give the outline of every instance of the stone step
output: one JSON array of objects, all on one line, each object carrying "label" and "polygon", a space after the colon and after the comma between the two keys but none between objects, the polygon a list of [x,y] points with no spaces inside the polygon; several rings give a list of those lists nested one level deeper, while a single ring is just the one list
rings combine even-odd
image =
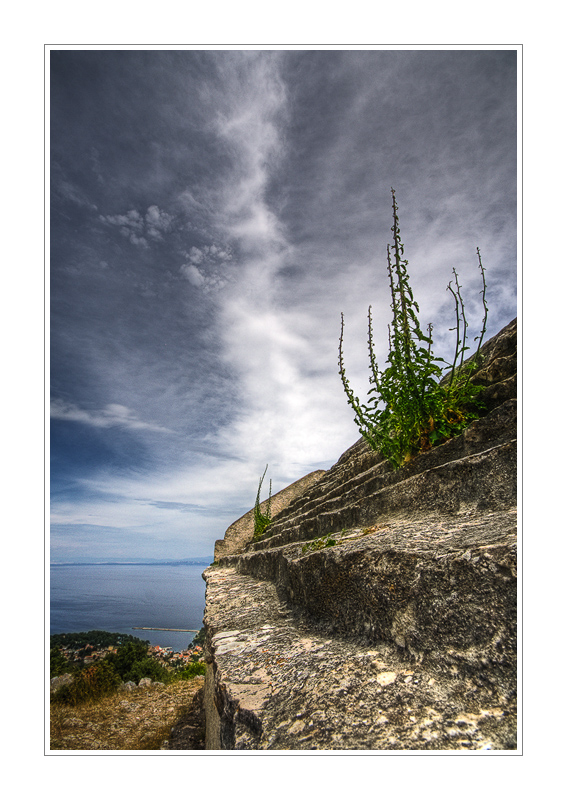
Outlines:
[{"label": "stone step", "polygon": [[[396,472],[360,439],[325,474],[314,476],[274,518],[267,539],[249,544],[253,532],[243,530],[238,549],[224,555],[204,572],[207,584],[205,613],[207,674],[206,679],[207,750],[513,750],[516,746],[516,441],[515,365],[516,320],[483,346],[484,363],[473,379],[482,386],[488,413],[453,440],[416,457]],[[333,544],[322,537],[333,532]]]},{"label": "stone step", "polygon": [[[419,455],[398,471],[394,471],[388,462],[382,460],[363,443],[358,443],[308,491],[299,497],[275,517],[265,537],[264,542],[287,529],[307,522],[309,518],[330,509],[329,504],[334,498],[345,499],[357,487],[363,486],[362,495],[366,496],[376,490],[379,484],[385,486],[400,482],[420,472],[424,472],[434,466],[456,460],[460,456],[481,452],[488,444],[498,444],[515,438],[517,425],[515,400],[508,400],[485,417],[475,422],[460,436],[426,453]],[[350,470],[345,469],[345,465],[350,465]],[[261,542],[254,547],[262,546]]]},{"label": "stone step", "polygon": [[[343,485],[340,492],[332,490],[318,498],[309,499],[302,510],[294,516],[273,524],[271,536],[248,545],[247,550],[259,550],[338,532],[344,527],[351,527],[358,524],[373,524],[385,514],[394,514],[401,510],[409,514],[421,511],[435,510],[456,512],[462,504],[486,509],[516,506],[516,440],[506,440],[487,450],[449,461],[442,460],[440,464],[408,475],[404,479],[394,482],[384,481],[383,474],[372,469]],[[454,440],[448,452],[452,454],[460,449]]]},{"label": "stone step", "polygon": [[[335,546],[308,552],[299,544],[235,556],[230,567],[257,580],[268,580],[276,586],[280,599],[286,600],[310,620],[329,624],[334,635],[362,635],[369,643],[389,642],[405,650],[409,659],[446,665],[448,669],[459,659],[463,659],[463,669],[471,670],[471,641],[486,656],[494,645],[493,639],[499,631],[499,653],[507,652],[507,664],[515,649],[516,595],[516,512],[512,510],[480,514],[464,513],[454,516],[426,515],[409,521],[403,514],[365,533],[360,529],[353,529],[340,538]],[[491,608],[488,617],[482,609]]]},{"label": "stone step", "polygon": [[[439,609],[441,623],[453,621],[454,646],[447,649],[442,664],[407,657],[407,648],[385,641],[371,645],[359,639],[333,636],[331,628],[314,626],[295,616],[279,597],[273,582],[258,580],[229,568],[209,567],[205,572],[207,583],[206,627],[208,660],[205,691],[207,726],[206,750],[461,750],[512,750],[516,748],[514,684],[508,675],[503,681],[500,674],[509,644],[505,632],[482,628],[485,609],[482,596],[476,599],[477,614],[475,630],[482,638],[474,641],[474,632],[458,625],[458,604],[453,597]],[[454,576],[459,591],[462,565],[472,573],[476,551],[469,558],[457,556],[441,562],[448,581]],[[400,641],[416,628],[411,611],[397,615],[394,626]],[[481,651],[480,647],[491,634],[490,646]],[[388,597],[395,597],[393,589],[383,587]]]}]

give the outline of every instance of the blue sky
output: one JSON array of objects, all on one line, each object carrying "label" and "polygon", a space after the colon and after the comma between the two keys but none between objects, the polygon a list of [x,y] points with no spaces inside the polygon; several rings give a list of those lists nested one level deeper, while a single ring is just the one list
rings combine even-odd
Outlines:
[{"label": "blue sky", "polygon": [[487,338],[516,316],[516,136],[516,50],[52,50],[50,70],[50,181],[51,557],[54,562],[110,558],[180,558],[209,555],[228,525],[251,507],[266,462],[275,492],[313,469],[329,468],[359,436],[336,369],[341,312],[345,313],[345,360],[350,381],[360,396],[367,390],[366,313],[372,302],[377,350],[382,363],[387,353],[387,327],[390,315],[385,255],[392,225],[390,187],[395,186],[411,280],[424,324],[433,322],[436,353],[450,357],[454,307],[445,287],[457,268],[475,336],[481,319],[476,247],[481,249],[487,274],[489,315]]}]

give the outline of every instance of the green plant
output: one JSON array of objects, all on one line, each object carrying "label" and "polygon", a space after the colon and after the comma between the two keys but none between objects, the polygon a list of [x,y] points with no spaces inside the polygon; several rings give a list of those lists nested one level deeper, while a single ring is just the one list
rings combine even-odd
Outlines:
[{"label": "green plant", "polygon": [[[339,342],[339,372],[348,401],[354,412],[359,431],[372,449],[377,450],[397,468],[417,454],[443,442],[461,432],[472,420],[477,419],[482,406],[477,397],[482,388],[471,383],[470,379],[479,362],[479,353],[486,327],[487,313],[485,272],[478,247],[477,252],[483,287],[481,294],[484,310],[483,326],[474,358],[465,361],[464,356],[467,349],[467,321],[457,273],[454,269],[455,289],[450,281],[448,288],[455,301],[456,325],[456,344],[453,364],[434,356],[432,350],[432,324],[427,325],[427,334],[423,332],[418,319],[419,308],[410,285],[403,245],[401,241],[395,192],[392,187],[393,227],[393,248],[387,247],[387,260],[393,318],[389,331],[389,353],[386,367],[382,372],[378,368],[374,346],[371,305],[368,312],[368,343],[371,373],[367,404],[362,404],[351,388],[345,372],[343,353],[344,317],[341,313],[341,330]],[[440,362],[451,368],[448,375],[441,380],[442,370]]]},{"label": "green plant", "polygon": [[139,684],[140,679],[148,677],[153,681],[157,681],[166,683],[170,678],[171,673],[157,661],[149,656],[147,656],[142,659],[134,662],[128,671],[121,677],[124,682],[132,681]]},{"label": "green plant", "polygon": [[197,661],[189,664],[177,672],[175,676],[176,679],[187,680],[191,679],[199,675],[206,675],[206,663],[203,661]]},{"label": "green plant", "polygon": [[55,702],[74,706],[89,701],[96,700],[115,691],[121,682],[121,678],[106,658],[100,662],[84,668],[75,676],[73,682],[59,688],[53,698]]},{"label": "green plant", "polygon": [[50,678],[62,675],[71,671],[71,667],[68,661],[57,647],[52,647],[50,650]]},{"label": "green plant", "polygon": [[304,553],[321,550],[322,549],[333,546],[337,544],[337,540],[333,538],[333,534],[329,534],[325,537],[322,537],[307,543],[302,547],[302,554]]},{"label": "green plant", "polygon": [[254,509],[254,531],[253,540],[258,541],[264,534],[271,523],[271,497],[272,483],[270,479],[270,485],[269,496],[265,510],[263,513],[260,506],[260,494],[263,481],[267,471],[268,465],[266,465],[265,471],[260,479]]},{"label": "green plant", "polygon": [[[106,660],[120,676],[123,681],[134,680],[130,675],[131,671],[135,668],[135,665],[142,663],[147,658],[148,650],[148,644],[142,641],[133,642],[129,641],[119,647],[116,653],[112,653],[107,656]],[[140,677],[145,677],[145,675],[140,675]]]}]

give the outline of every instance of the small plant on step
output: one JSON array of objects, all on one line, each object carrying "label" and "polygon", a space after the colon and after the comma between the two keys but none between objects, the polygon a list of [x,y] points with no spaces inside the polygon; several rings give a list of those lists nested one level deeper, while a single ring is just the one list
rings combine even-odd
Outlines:
[{"label": "small plant on step", "polygon": [[253,540],[258,541],[262,538],[268,528],[271,524],[271,499],[272,483],[270,479],[269,497],[265,511],[265,513],[262,512],[260,505],[260,494],[263,481],[267,471],[268,466],[267,464],[264,473],[260,479],[254,509],[254,531]]},{"label": "small plant on step", "polygon": [[[329,547],[333,546],[337,544],[337,540],[333,538],[333,534],[329,534],[325,537],[322,537],[307,543],[302,547],[302,554],[309,552],[316,551]],[[341,539],[342,537],[342,531],[341,533]]]},{"label": "small plant on step", "polygon": [[[342,313],[339,346],[339,372],[348,401],[354,412],[359,431],[372,449],[379,451],[397,469],[417,454],[443,442],[458,434],[479,415],[482,407],[477,396],[482,388],[472,384],[470,378],[479,363],[479,353],[486,327],[487,313],[485,272],[478,247],[477,252],[483,287],[481,291],[484,314],[482,332],[475,339],[478,343],[474,358],[465,363],[465,352],[470,349],[467,345],[467,322],[457,272],[453,269],[455,288],[450,281],[448,288],[455,301],[456,325],[456,345],[452,364],[434,356],[432,349],[432,324],[423,332],[418,318],[419,308],[410,286],[407,265],[401,240],[395,192],[392,188],[393,226],[393,247],[387,245],[387,261],[393,319],[389,331],[389,353],[385,370],[379,370],[374,345],[371,305],[368,312],[368,342],[371,375],[367,403],[363,404],[355,395],[346,376],[343,357],[344,317]],[[451,368],[443,380],[441,363]]]}]

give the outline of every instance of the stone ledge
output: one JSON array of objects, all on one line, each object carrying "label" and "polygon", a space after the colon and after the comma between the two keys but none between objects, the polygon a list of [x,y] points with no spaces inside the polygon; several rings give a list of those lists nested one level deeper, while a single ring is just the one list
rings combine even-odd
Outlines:
[{"label": "stone ledge", "polygon": [[[516,644],[516,509],[479,514],[471,510],[449,516],[430,515],[412,519],[401,516],[385,520],[367,529],[354,529],[335,534],[336,545],[305,554],[301,543],[232,557],[220,562],[256,579],[274,581],[280,596],[314,620],[326,621],[338,635],[359,634],[372,642],[389,641],[404,649],[412,659],[433,661],[438,667],[445,662],[447,649],[456,651],[448,658],[451,668],[457,659],[457,651],[465,653],[466,671],[484,672],[483,660],[488,653],[495,664],[502,661],[508,674],[498,676],[514,690],[516,677],[514,667]],[[470,648],[474,645],[477,660]],[[492,609],[487,617],[485,607]]]},{"label": "stone ledge", "polygon": [[454,667],[453,673],[443,673],[401,657],[397,647],[384,642],[371,646],[356,639],[339,639],[320,626],[316,628],[299,621],[279,599],[274,584],[237,573],[233,568],[210,567],[206,570],[207,590],[206,618],[208,667],[206,680],[207,750],[512,750],[516,748],[514,699],[497,685],[483,683]]},{"label": "stone ledge", "polygon": [[[431,466],[423,471],[409,472],[397,482],[385,482],[370,471],[364,476],[364,480],[344,486],[342,494],[321,497],[318,505],[304,513],[299,513],[284,523],[274,522],[272,535],[247,546],[246,551],[259,551],[285,545],[295,541],[303,541],[357,525],[370,526],[384,518],[403,513],[408,517],[417,512],[425,514],[434,511],[439,514],[458,513],[460,509],[475,507],[479,510],[492,510],[516,507],[517,501],[516,477],[517,465],[516,440],[508,440],[489,449],[436,464],[435,458],[431,458]],[[422,467],[429,462],[423,460]],[[436,451],[430,451],[433,457]]]},{"label": "stone ledge", "polygon": [[[471,424],[460,436],[417,456],[396,472],[361,440],[346,452],[324,476],[306,492],[294,500],[275,518],[264,539],[247,545],[246,549],[258,550],[296,540],[303,539],[328,533],[336,523],[339,528],[359,523],[369,524],[377,513],[396,512],[400,500],[410,512],[417,501],[424,508],[421,490],[415,491],[417,483],[439,482],[446,473],[451,485],[426,491],[430,499],[429,507],[437,502],[440,508],[457,510],[460,501],[466,502],[475,493],[480,503],[489,506],[493,500],[509,506],[517,504],[515,486],[517,409],[516,399],[507,400],[484,417]],[[455,491],[456,470],[465,473],[480,460],[484,466],[478,470],[472,485],[469,474]],[[367,519],[363,519],[356,507],[362,502]],[[342,519],[332,513],[342,508],[346,511]],[[500,485],[499,497],[495,496],[496,485]],[[489,465],[498,462],[496,471]]]}]

